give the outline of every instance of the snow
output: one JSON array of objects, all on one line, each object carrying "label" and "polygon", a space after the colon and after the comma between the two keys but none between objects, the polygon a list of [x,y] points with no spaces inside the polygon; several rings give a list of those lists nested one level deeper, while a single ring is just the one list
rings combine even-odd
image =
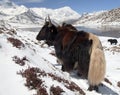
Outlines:
[{"label": "snow", "polygon": [[[38,32],[33,32],[20,30],[20,29],[15,31],[18,33],[16,34],[11,35],[8,33],[12,27],[7,25],[8,29],[4,30],[0,30],[4,33],[0,33],[0,59],[1,57],[0,64],[1,65],[0,72],[1,77],[0,82],[1,85],[0,90],[0,94],[3,95],[32,95],[36,92],[33,90],[28,90],[27,87],[24,86],[25,80],[24,78],[23,78],[19,75],[16,73],[23,69],[27,69],[29,66],[33,67],[37,67],[43,70],[47,73],[51,73],[63,78],[69,81],[73,81],[74,82],[88,95],[93,95],[93,94],[97,95],[108,94],[112,94],[119,95],[120,93],[120,89],[117,85],[117,82],[120,81],[120,75],[119,77],[120,69],[120,63],[119,65],[120,59],[119,60],[120,53],[115,51],[110,50],[106,50],[109,48],[110,49],[115,46],[119,47],[120,42],[120,38],[115,38],[118,40],[118,44],[116,45],[109,45],[111,44],[107,42],[107,38],[108,39],[113,37],[107,37],[99,36],[100,39],[103,45],[105,51],[105,55],[107,64],[106,78],[108,78],[111,83],[112,81],[112,85],[104,81],[104,83],[103,81],[104,87],[100,87],[100,92],[102,93],[98,93],[94,91],[87,91],[88,86],[88,82],[86,79],[82,79],[79,77],[71,73],[70,76],[68,73],[60,71],[61,65],[56,62],[57,58],[49,53],[54,52],[54,47],[49,47],[46,45],[41,46],[43,42],[38,42],[35,38]],[[65,90],[63,91],[67,91],[62,95],[79,95],[74,93],[78,93],[76,92],[71,91],[65,88],[63,84],[58,82],[59,81],[54,80],[49,77],[40,78],[45,81],[44,84],[48,87],[47,90],[48,94],[50,86],[54,85],[55,86],[59,86]],[[24,43],[25,47],[23,47],[20,49],[17,48],[10,43],[7,39],[7,38],[12,37],[18,39]],[[19,58],[23,58],[25,55],[29,61],[24,62],[27,64],[24,66],[20,66],[13,61],[13,58],[14,56],[18,56]]]}]

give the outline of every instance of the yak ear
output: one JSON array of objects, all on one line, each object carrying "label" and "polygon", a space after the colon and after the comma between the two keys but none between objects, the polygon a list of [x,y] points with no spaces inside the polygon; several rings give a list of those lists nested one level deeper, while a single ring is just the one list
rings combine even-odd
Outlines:
[{"label": "yak ear", "polygon": [[52,25],[51,19],[50,19],[49,15],[48,15],[49,27],[53,26]]}]

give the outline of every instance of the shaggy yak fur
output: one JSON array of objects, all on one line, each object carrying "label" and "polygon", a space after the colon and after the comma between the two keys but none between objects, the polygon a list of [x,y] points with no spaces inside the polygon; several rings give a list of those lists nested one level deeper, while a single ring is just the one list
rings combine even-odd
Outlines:
[{"label": "shaggy yak fur", "polygon": [[114,44],[116,45],[118,42],[116,39],[108,39],[108,42],[112,43],[111,44],[111,45]]},{"label": "shaggy yak fur", "polygon": [[48,16],[49,20],[50,21],[45,21],[45,25],[41,28],[41,30],[37,36],[36,39],[39,40],[44,40],[46,41],[48,45],[54,45],[57,58],[58,58],[62,65],[62,70],[65,71],[69,72],[75,69],[76,70],[78,71],[78,74],[87,79],[88,79],[89,85],[90,85],[88,89],[89,90],[94,90],[98,91],[98,86],[104,79],[106,68],[106,63],[104,54],[103,50],[102,45],[99,39],[96,35],[82,31],[77,31],[77,29],[70,24],[64,24],[61,26],[56,27],[56,26],[52,24],[50,19]]}]

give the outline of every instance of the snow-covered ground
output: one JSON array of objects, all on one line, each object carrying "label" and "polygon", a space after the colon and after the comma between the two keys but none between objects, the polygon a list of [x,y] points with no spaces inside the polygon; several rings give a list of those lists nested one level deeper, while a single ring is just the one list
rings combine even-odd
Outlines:
[{"label": "snow-covered ground", "polygon": [[[99,36],[100,39],[104,48],[105,55],[107,64],[106,77],[104,82],[103,80],[103,85],[101,85],[99,89],[101,91],[98,93],[94,91],[87,91],[88,85],[88,83],[86,79],[82,79],[74,74],[69,75],[68,73],[64,72],[61,71],[61,65],[58,63],[56,58],[54,54],[54,47],[49,47],[42,42],[39,42],[35,39],[38,32],[31,32],[13,28],[10,26],[6,24],[4,27],[4,25],[0,25],[0,77],[1,75],[0,82],[1,86],[0,87],[0,95],[31,95],[35,94],[40,95],[52,95],[51,93],[53,93],[53,95],[57,95],[54,93],[62,93],[62,95],[79,95],[83,94],[90,95],[120,95],[120,63],[119,65],[120,59],[120,38],[116,38],[118,41],[117,45],[111,45],[107,40],[111,37],[107,37]],[[34,76],[32,78],[32,80],[30,76]]]}]

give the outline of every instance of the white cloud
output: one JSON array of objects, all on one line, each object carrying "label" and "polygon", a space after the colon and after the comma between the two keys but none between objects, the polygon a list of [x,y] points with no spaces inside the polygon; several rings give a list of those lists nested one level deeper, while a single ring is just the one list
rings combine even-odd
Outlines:
[{"label": "white cloud", "polygon": [[16,0],[12,0],[15,1],[18,3],[39,3],[45,1],[43,0],[22,0],[18,1]]}]

